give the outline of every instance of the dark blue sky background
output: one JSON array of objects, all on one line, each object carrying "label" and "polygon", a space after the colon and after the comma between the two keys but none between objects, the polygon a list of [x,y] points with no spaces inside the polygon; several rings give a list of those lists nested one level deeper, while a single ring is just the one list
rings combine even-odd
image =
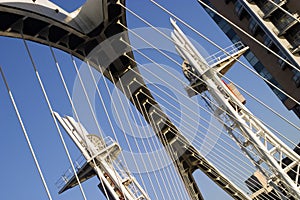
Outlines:
[{"label": "dark blue sky background", "polygon": [[[56,181],[69,166],[69,164],[53,122],[50,115],[22,41],[16,39],[0,37],[0,63],[7,77],[8,82],[14,95],[41,166],[54,199],[69,200],[83,199],[78,188],[73,189],[61,195],[57,195]],[[40,179],[32,159],[4,85],[0,80],[0,138],[1,164],[0,199],[10,200],[25,199],[38,200],[47,198]],[[61,113],[71,115],[72,110],[66,96],[50,53],[49,48],[29,42],[30,47],[41,76],[43,80],[54,108]],[[208,16],[195,0],[182,1],[178,0],[158,1],[188,23],[223,47],[230,46],[230,42]],[[299,121],[292,113],[288,112],[265,84],[241,66],[236,65],[228,76],[252,93],[264,101],[295,123],[299,125]],[[127,6],[157,27],[171,29],[168,15],[146,0],[127,0]],[[250,110],[279,130],[296,143],[300,142],[298,132],[249,99],[247,104]],[[196,173],[196,178],[204,195],[208,199],[232,199],[213,184],[210,180],[200,173]],[[76,77],[76,73],[72,66],[70,57],[60,51],[56,51],[59,60],[69,88],[71,90]],[[104,198],[97,188],[98,181],[94,178],[83,185],[89,200],[95,200]],[[211,54],[218,50],[181,24],[180,26],[187,34],[201,45]],[[52,0],[67,11],[72,11],[82,5],[83,0],[70,1]],[[127,13],[129,28],[145,27],[145,24],[137,19],[132,15]],[[64,133],[64,135],[74,159],[80,154]],[[139,55],[135,54],[137,60],[143,63],[147,61]],[[173,65],[169,62],[164,61],[165,65]],[[103,125],[105,131],[107,125]]]}]

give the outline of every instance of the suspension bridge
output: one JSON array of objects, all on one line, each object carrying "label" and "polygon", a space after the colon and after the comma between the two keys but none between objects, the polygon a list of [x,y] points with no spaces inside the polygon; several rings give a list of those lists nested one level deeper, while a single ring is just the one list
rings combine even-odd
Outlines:
[{"label": "suspension bridge", "polygon": [[[299,178],[300,168],[299,143],[299,122],[287,117],[267,102],[265,102],[250,89],[238,84],[234,78],[246,72],[254,75],[257,81],[268,81],[265,77],[253,71],[241,56],[250,49],[240,41],[226,46],[217,43],[201,32],[201,27],[193,27],[186,19],[163,4],[153,0],[145,1],[145,9],[155,8],[168,23],[168,29],[161,28],[129,5],[133,2],[106,0],[87,0],[82,6],[71,12],[67,11],[61,6],[46,0],[27,1],[1,0],[0,5],[0,35],[18,43],[24,52],[21,60],[15,60],[21,67],[12,70],[10,63],[1,64],[2,95],[16,129],[28,147],[26,159],[33,158],[31,166],[39,183],[38,187],[46,196],[35,198],[62,199],[122,199],[126,200],[159,199],[189,199],[198,200],[207,199],[205,190],[210,190],[204,185],[208,182],[217,188],[216,197],[232,199],[300,199]],[[214,48],[214,53],[206,53],[199,41],[205,42]],[[299,105],[298,101],[276,85],[271,85]],[[15,174],[27,174],[20,161]],[[144,28],[132,28],[130,19],[142,24]],[[283,59],[295,70],[300,70],[276,53],[270,51]],[[49,176],[49,168],[55,168],[57,174]],[[192,32],[198,39],[188,37],[186,32]],[[56,135],[54,140],[48,140],[48,135]],[[45,53],[43,57],[38,56],[42,48]],[[261,110],[271,114],[266,117]],[[43,161],[41,151],[46,155]],[[61,147],[56,148],[55,140]],[[232,75],[237,68],[242,68]],[[58,155],[65,155],[58,160]],[[201,172],[201,179],[197,174]],[[18,149],[10,146],[9,149]]]}]

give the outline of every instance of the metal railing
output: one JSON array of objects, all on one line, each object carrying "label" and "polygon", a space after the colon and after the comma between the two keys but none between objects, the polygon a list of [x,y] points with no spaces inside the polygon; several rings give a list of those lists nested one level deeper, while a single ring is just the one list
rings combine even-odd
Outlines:
[{"label": "metal railing", "polygon": [[297,48],[300,44],[300,31],[298,32],[293,36],[292,43],[294,48]]},{"label": "metal railing", "polygon": [[108,136],[104,138],[103,141],[105,143],[101,143],[101,146],[99,145],[96,146],[98,147],[100,151],[110,146],[116,142],[110,137]]},{"label": "metal railing", "polygon": [[[58,180],[55,184],[56,186],[59,190],[63,188],[66,183],[74,176],[74,172],[71,166],[65,171],[65,172]],[[86,163],[86,160],[83,155],[80,155],[76,160],[74,163],[74,165],[76,173],[77,173],[80,168]]]},{"label": "metal railing", "polygon": [[288,27],[289,28],[298,22],[295,18],[299,18],[299,16],[296,12],[294,15],[293,13],[293,17],[287,14],[284,15],[279,19],[275,22],[275,25],[279,30],[281,34],[287,31]]},{"label": "metal railing", "polygon": [[[268,1],[267,0],[263,6],[262,6],[261,10],[264,12],[265,16],[266,17],[267,17],[273,13],[274,11],[278,9],[278,7],[272,3]],[[286,0],[274,0],[274,4],[275,3],[279,6],[284,5],[282,4],[286,3]]]},{"label": "metal railing", "polygon": [[236,53],[246,47],[245,46],[241,41],[238,42],[224,49],[213,54],[205,59],[209,66],[210,66],[219,61],[224,59],[230,55],[234,55],[232,54]]},{"label": "metal railing", "polygon": [[[74,176],[74,172],[71,166],[65,171],[65,172],[58,180],[55,184],[58,189],[62,189],[63,186]],[[87,162],[84,156],[82,155],[81,155],[75,160],[74,165],[76,174],[78,172],[80,168],[82,168],[85,163]],[[100,147],[101,149],[102,150],[114,144],[116,142],[110,137],[105,137],[104,140],[104,144]]]}]

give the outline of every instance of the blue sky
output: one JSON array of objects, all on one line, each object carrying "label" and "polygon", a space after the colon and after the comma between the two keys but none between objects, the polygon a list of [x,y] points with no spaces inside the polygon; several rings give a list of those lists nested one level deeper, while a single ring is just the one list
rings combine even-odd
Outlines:
[{"label": "blue sky", "polygon": [[[53,198],[64,200],[70,199],[75,200],[83,199],[78,188],[73,189],[61,195],[57,195],[57,189],[54,184],[57,180],[70,165],[64,152],[55,127],[33,71],[30,61],[27,55],[22,41],[10,38],[0,37],[1,65],[6,75],[28,132],[50,189]],[[3,83],[0,80],[0,124],[1,130],[0,139],[1,143],[0,148],[2,159],[0,168],[2,173],[0,183],[1,191],[0,198],[12,200],[23,198],[35,200],[47,198],[24,138]],[[54,109],[62,114],[72,115],[72,110],[56,70],[55,65],[50,53],[49,48],[29,42],[29,45],[40,73],[45,85]],[[196,1],[188,0],[183,7],[181,0],[173,0],[171,4],[165,1],[158,1],[198,30],[223,47],[230,46],[230,42],[201,8]],[[299,120],[292,113],[287,111],[267,86],[241,66],[237,65],[230,72],[228,76],[252,93],[270,105],[294,123],[299,124]],[[160,10],[148,1],[144,0],[137,1],[127,0],[127,6],[157,27],[171,29],[168,15]],[[257,115],[282,132],[295,143],[299,142],[299,133],[253,101],[250,98],[246,105]],[[214,186],[209,179],[198,171],[195,176],[204,195],[208,199],[231,199],[222,191]],[[76,78],[76,73],[72,66],[70,57],[59,51],[55,51],[59,60],[69,88],[71,91]],[[98,181],[94,178],[83,185],[89,200],[104,198],[97,188]],[[201,45],[210,53],[215,53],[217,49],[186,28],[180,25],[187,34]],[[57,0],[54,1],[70,12],[81,5],[85,1],[79,0],[72,2]],[[146,27],[143,23],[128,13],[128,28]],[[150,50],[144,50],[164,65],[172,66],[173,64]],[[79,153],[65,133],[64,135],[73,158],[78,157]],[[147,64],[147,60],[135,52],[136,59],[143,64]],[[106,122],[101,128],[105,131],[110,131]],[[172,55],[180,62],[180,58]],[[109,101],[108,94],[105,101]],[[103,118],[106,116],[98,115]],[[100,104],[99,100],[95,102]]]}]

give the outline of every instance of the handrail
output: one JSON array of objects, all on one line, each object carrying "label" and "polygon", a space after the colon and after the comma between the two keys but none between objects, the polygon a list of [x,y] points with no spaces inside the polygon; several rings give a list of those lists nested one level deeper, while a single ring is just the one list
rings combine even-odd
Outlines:
[{"label": "handrail", "polygon": [[[74,170],[73,172],[72,167],[69,167],[61,177],[57,180],[55,184],[56,186],[59,190],[63,188],[63,187],[71,178],[72,177],[74,176]],[[75,165],[76,174],[82,166],[86,163],[86,160],[82,154],[75,160],[74,167]]]},{"label": "handrail", "polygon": [[219,51],[213,54],[206,58],[206,61],[208,64],[210,66],[219,61],[227,57],[229,56],[227,55],[231,55],[239,51],[245,47],[245,45],[240,41],[239,41],[227,47],[222,51]]},{"label": "handrail", "polygon": [[[74,170],[73,172],[72,167],[69,167],[61,177],[57,180],[55,184],[58,189],[62,189],[62,188],[74,175]],[[76,172],[76,173],[83,167],[86,162],[86,161],[85,157],[81,154],[75,161],[74,164]],[[104,139],[105,145],[103,145],[103,150],[105,147],[112,146],[110,145],[114,144],[114,140],[110,137],[105,137]]]}]

